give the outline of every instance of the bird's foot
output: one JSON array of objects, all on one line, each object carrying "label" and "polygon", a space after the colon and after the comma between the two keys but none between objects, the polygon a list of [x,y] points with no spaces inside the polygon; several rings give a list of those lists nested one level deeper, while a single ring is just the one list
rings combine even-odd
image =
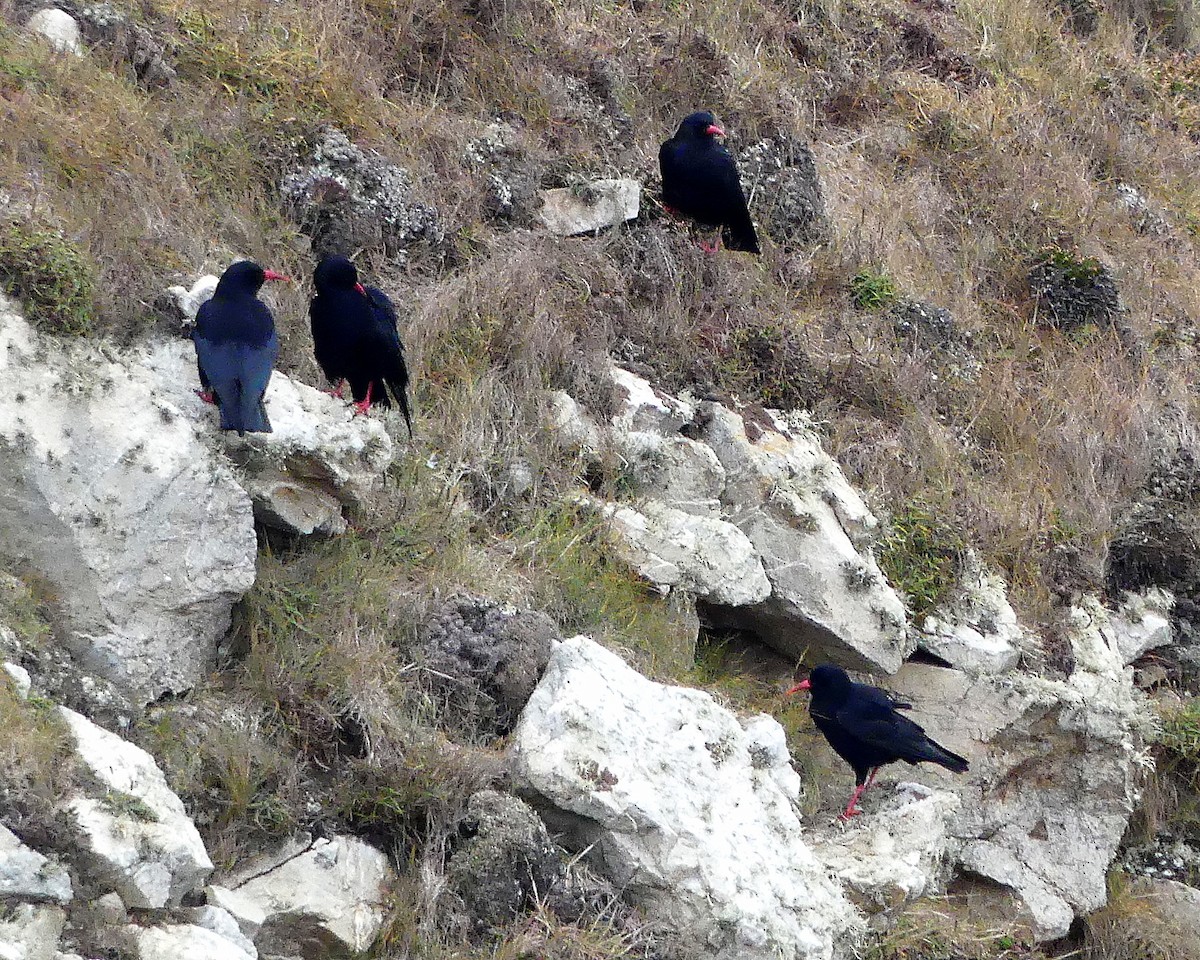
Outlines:
[{"label": "bird's foot", "polygon": [[216,401],[214,393],[212,390],[196,390],[195,393],[204,403],[216,405]]},{"label": "bird's foot", "polygon": [[343,399],[344,387],[344,381],[342,381],[337,384],[336,388],[330,390],[324,391],[330,396],[337,399]]},{"label": "bird's foot", "polygon": [[368,397],[361,401],[356,402],[352,405],[357,415],[367,415],[369,411],[371,404],[370,398]]},{"label": "bird's foot", "polygon": [[720,241],[712,242],[701,240],[698,245],[703,252],[710,254],[716,254],[720,249]]},{"label": "bird's foot", "polygon": [[849,823],[851,819],[862,814],[864,812],[855,806],[849,806],[838,816],[837,821],[841,823]]}]

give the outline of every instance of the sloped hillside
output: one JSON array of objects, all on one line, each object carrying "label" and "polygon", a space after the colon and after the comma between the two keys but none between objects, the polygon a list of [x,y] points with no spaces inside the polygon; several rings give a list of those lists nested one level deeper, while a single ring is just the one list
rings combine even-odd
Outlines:
[{"label": "sloped hillside", "polygon": [[[1128,875],[1200,881],[1200,818],[1195,814],[1200,517],[1195,394],[1200,265],[1200,14],[1174,0],[145,0],[139,4],[62,2],[80,37],[57,47],[29,25],[42,0],[0,0],[0,652],[32,683],[0,686],[0,719],[23,745],[3,756],[0,826],[65,868],[62,884],[19,906],[0,884],[16,925],[57,924],[54,942],[82,957],[168,955],[172,926],[221,926],[185,911],[229,910],[243,955],[329,957],[749,957],[787,943],[793,957],[1027,957],[1032,950],[1119,957],[1124,940],[1161,941]],[[716,909],[660,896],[679,864],[611,833],[642,814],[642,799],[670,793],[633,757],[579,763],[561,781],[534,783],[529,738],[557,728],[528,705],[573,670],[667,727],[653,680],[711,691],[700,740],[720,767],[727,749],[763,817],[746,845],[812,827],[814,849],[794,853],[821,909],[748,932]],[[826,829],[848,777],[802,704],[781,695],[794,668],[831,657],[922,696],[939,736],[962,737],[975,771],[967,786],[927,777],[910,802],[883,805],[879,831],[847,840]],[[189,317],[170,287],[188,288],[243,256],[298,279],[263,295],[272,304],[283,348],[269,401],[278,432],[268,441],[222,439],[193,395]],[[399,308],[416,412],[413,438],[394,415],[352,419],[326,388],[308,334],[312,270],[321,254],[349,254]],[[762,256],[706,251],[659,203],[658,147],[688,112],[713,109],[728,131],[762,241]],[[150,893],[75,857],[81,808],[102,807],[132,830],[179,815],[195,823],[200,850]],[[277,877],[259,899],[293,896],[313,862],[339,857],[372,882],[368,925],[246,917],[247,886]],[[588,206],[599,179],[641,184],[640,214],[597,231],[557,236],[544,225],[546,190]],[[89,767],[84,715],[149,751],[124,787]],[[636,726],[589,727],[589,701],[567,698],[583,756],[606,736],[669,748]],[[673,806],[645,813],[644,834],[695,817],[719,833],[721,817]],[[766,896],[732,867],[700,900]],[[891,872],[862,851],[914,837]],[[651,679],[635,681],[579,640],[584,633]],[[638,782],[637,817],[607,795]],[[946,889],[967,919],[941,924]],[[308,838],[268,867],[255,858]],[[953,722],[976,702],[979,730]]]}]

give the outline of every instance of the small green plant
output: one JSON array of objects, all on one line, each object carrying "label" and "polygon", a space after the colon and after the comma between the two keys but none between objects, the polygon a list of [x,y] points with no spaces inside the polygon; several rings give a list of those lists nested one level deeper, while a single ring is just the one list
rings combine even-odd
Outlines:
[{"label": "small green plant", "polygon": [[23,301],[29,322],[49,333],[74,336],[88,335],[93,326],[93,270],[78,246],[60,233],[18,221],[0,222],[0,285],[11,295]]},{"label": "small green plant", "polygon": [[1087,287],[1092,285],[1096,279],[1104,273],[1104,266],[1094,257],[1081,257],[1077,254],[1057,246],[1050,246],[1043,249],[1036,259],[1036,265],[1053,269],[1066,281],[1078,287]]},{"label": "small green plant", "polygon": [[960,533],[937,515],[931,505],[918,498],[907,502],[893,517],[890,531],[881,544],[880,565],[892,583],[904,592],[914,615],[920,620],[938,603],[954,583],[961,569],[961,560],[965,543]]},{"label": "small green plant", "polygon": [[876,311],[884,309],[894,303],[899,298],[899,292],[894,281],[885,273],[863,268],[850,280],[850,292],[853,305],[859,309]]},{"label": "small green plant", "polygon": [[1200,699],[1192,699],[1179,709],[1163,717],[1161,733],[1158,746],[1164,757],[1165,765],[1183,776],[1194,787],[1200,784]]},{"label": "small green plant", "polygon": [[157,822],[159,818],[153,809],[139,798],[119,790],[108,790],[103,799],[104,805],[114,814],[118,816],[126,816],[142,822]]}]

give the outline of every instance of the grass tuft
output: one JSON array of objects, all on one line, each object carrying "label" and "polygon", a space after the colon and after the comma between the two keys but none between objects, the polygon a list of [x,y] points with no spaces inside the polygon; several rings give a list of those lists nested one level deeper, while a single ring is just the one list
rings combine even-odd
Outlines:
[{"label": "grass tuft", "polygon": [[40,228],[22,221],[0,221],[0,285],[12,296],[22,301],[26,318],[43,332],[56,335],[86,336],[94,330],[94,280],[92,268],[82,250],[59,231]]}]

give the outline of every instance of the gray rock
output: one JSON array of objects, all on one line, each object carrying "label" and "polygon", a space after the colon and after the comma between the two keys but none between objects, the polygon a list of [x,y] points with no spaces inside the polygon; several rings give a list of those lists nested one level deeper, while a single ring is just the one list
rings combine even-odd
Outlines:
[{"label": "gray rock", "polygon": [[347,527],[339,500],[324,491],[282,475],[274,477],[261,475],[247,480],[245,486],[253,501],[256,520],[263,526],[293,535],[308,536],[312,535],[331,536],[343,533]]},{"label": "gray rock", "polygon": [[55,960],[59,941],[65,924],[66,914],[58,907],[39,906],[21,903],[0,915],[0,956],[7,960]]},{"label": "gray rock", "polygon": [[27,901],[51,901],[64,904],[72,901],[73,893],[70,878],[65,869],[24,844],[9,830],[0,824],[0,898],[15,898]]},{"label": "gray rock", "polygon": [[542,201],[538,190],[540,175],[536,165],[528,156],[521,142],[518,132],[506,124],[493,122],[480,137],[469,141],[464,152],[464,158],[468,165],[482,172],[486,179],[486,197],[483,214],[492,220],[518,227],[529,227],[533,225]]},{"label": "gray rock", "polygon": [[636,218],[639,214],[641,185],[638,181],[629,179],[602,179],[576,187],[547,190],[541,192],[542,205],[538,213],[538,218],[545,229],[558,236],[572,236],[596,232]]},{"label": "gray rock", "polygon": [[165,924],[161,926],[128,926],[122,939],[125,950],[136,960],[235,960],[257,960],[258,954],[251,945],[248,951],[242,940],[234,941],[213,930],[194,924]]},{"label": "gray rock", "polygon": [[510,751],[515,782],[550,808],[546,814],[572,849],[589,850],[592,862],[635,903],[690,956],[715,960],[830,960],[836,950],[849,948],[862,928],[860,918],[808,846],[794,808],[801,781],[790,766],[783,729],[765,715],[743,723],[701,691],[657,684],[637,674],[615,655],[583,636],[556,645],[547,669],[512,736]]},{"label": "gray rock", "polygon": [[62,639],[84,666],[146,702],[166,692],[186,691],[202,675],[230,622],[232,606],[254,582],[256,546],[250,501],[227,464],[215,457],[139,353],[118,354],[108,345],[38,336],[7,301],[0,297],[0,506],[0,554],[27,563],[54,588]]},{"label": "gray rock", "polygon": [[548,895],[565,875],[563,851],[550,838],[544,823],[530,807],[518,798],[486,789],[469,798],[465,819],[458,828],[465,836],[447,864],[447,884],[462,900],[473,931],[479,933],[507,923]]},{"label": "gray rock", "polygon": [[907,663],[889,682],[889,688],[915,705],[914,714],[934,739],[970,760],[971,772],[960,777],[926,765],[911,769],[885,768],[879,777],[883,783],[901,775],[939,789],[955,791],[964,802],[949,831],[960,842],[959,867],[1010,888],[1019,896],[1039,938],[1064,937],[1074,919],[1105,904],[1106,877],[1135,803],[1134,767],[1142,761],[1142,733],[1150,728],[1119,655],[1092,624],[1071,636],[1078,667],[1066,682],[1019,674],[971,679],[956,671]]},{"label": "gray rock", "polygon": [[1108,326],[1118,321],[1123,314],[1115,280],[1106,266],[1091,258],[1081,258],[1063,251],[1053,251],[1042,256],[1032,267],[1029,274],[1030,291],[1038,306],[1039,316],[1043,323],[1069,330],[1089,324]]},{"label": "gray rock", "polygon": [[41,37],[56,51],[81,56],[84,51],[78,22],[69,14],[57,8],[45,8],[34,13],[25,24],[27,30]]},{"label": "gray rock", "polygon": [[[0,667],[9,677],[15,691],[20,699],[27,699],[32,689],[32,680],[27,670],[16,664],[9,662],[4,662]],[[4,628],[0,628],[1,634]]]},{"label": "gray rock", "polygon": [[391,255],[403,258],[406,250],[417,242],[438,245],[446,238],[441,218],[435,209],[415,199],[411,174],[376,154],[360,148],[338,129],[330,127],[323,130],[296,171],[284,177],[279,187],[299,227],[311,238],[314,255],[347,254],[364,247],[384,247]]},{"label": "gray rock", "polygon": [[89,42],[107,47],[121,60],[127,63],[135,78],[146,86],[167,87],[177,79],[176,71],[171,62],[167,46],[147,27],[138,23],[108,2],[80,6],[77,13],[83,33]]},{"label": "gray rock", "polygon": [[1125,894],[1133,903],[1121,917],[1120,933],[1123,941],[1132,947],[1145,949],[1147,956],[1169,957],[1173,960],[1200,960],[1200,890],[1169,879],[1136,878],[1131,881]]},{"label": "gray rock", "polygon": [[756,220],[763,231],[782,246],[809,245],[821,242],[828,233],[829,225],[814,158],[807,144],[786,134],[756,142],[738,160],[743,187]]},{"label": "gray rock", "polygon": [[451,706],[462,703],[463,681],[470,689],[483,691],[487,700],[481,704],[469,698],[460,708],[466,710],[475,724],[504,733],[510,729],[538,683],[549,656],[551,641],[561,635],[558,625],[542,612],[519,609],[479,597],[459,597],[448,602],[430,616],[421,631],[426,665],[436,672],[430,677],[434,687]]}]

